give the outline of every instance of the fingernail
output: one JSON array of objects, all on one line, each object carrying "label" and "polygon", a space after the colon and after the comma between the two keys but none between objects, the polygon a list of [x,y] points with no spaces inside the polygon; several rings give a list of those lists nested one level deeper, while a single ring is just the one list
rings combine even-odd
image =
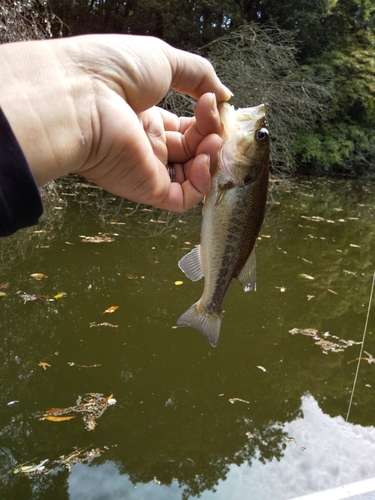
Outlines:
[{"label": "fingernail", "polygon": [[228,96],[226,100],[228,100],[232,97],[234,96],[234,95],[229,88],[223,85],[224,88]]}]

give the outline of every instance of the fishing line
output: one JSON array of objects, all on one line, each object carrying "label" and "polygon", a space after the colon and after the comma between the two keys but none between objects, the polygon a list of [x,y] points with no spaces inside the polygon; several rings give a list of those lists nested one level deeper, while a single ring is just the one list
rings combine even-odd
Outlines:
[{"label": "fishing line", "polygon": [[[345,424],[349,423],[348,422],[353,400],[359,372],[360,365],[364,348],[365,341],[369,319],[372,301],[373,294],[375,285],[375,268],[373,274],[373,275],[370,295],[365,323],[359,355],[355,374],[351,393],[347,411],[345,420]],[[339,448],[338,456],[340,457],[342,447],[347,426],[345,426],[343,430],[343,434]],[[333,480],[337,474],[338,468],[338,464],[333,475]]]}]

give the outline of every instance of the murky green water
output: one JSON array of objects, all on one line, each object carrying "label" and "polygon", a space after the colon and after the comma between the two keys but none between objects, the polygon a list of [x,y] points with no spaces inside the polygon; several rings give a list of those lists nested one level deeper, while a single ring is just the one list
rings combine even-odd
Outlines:
[{"label": "murky green water", "polygon": [[[178,259],[199,241],[200,211],[166,221],[166,215],[137,209],[132,215],[133,206],[85,189],[80,199],[66,193],[67,206],[63,225],[24,257],[18,256],[14,241],[12,265],[3,269],[0,280],[0,314],[1,346],[0,449],[1,499],[164,499],[187,499],[201,494],[201,499],[284,499],[375,476],[375,361],[375,315],[371,310],[362,359],[348,419],[347,415],[361,344],[348,345],[348,341],[362,342],[374,266],[375,185],[348,181],[301,180],[274,191],[258,248],[258,292],[246,294],[235,282],[227,297],[220,341],[214,350],[195,329],[174,329],[175,319],[201,295],[202,283],[189,283],[177,266]],[[80,415],[69,421],[53,422],[36,418],[43,411],[75,405],[78,396],[93,392],[113,396],[118,402],[103,413],[93,431],[86,430]],[[100,456],[87,463],[73,465],[71,471],[58,466],[52,473],[27,477],[12,472],[17,464],[46,462],[45,467],[76,448],[100,448]],[[115,239],[104,243],[81,242],[84,236],[104,236]],[[292,329],[316,328],[318,337],[288,333]],[[37,281],[29,275],[40,272],[49,277]],[[119,306],[113,313],[102,314],[110,306]],[[61,292],[67,295],[49,300]]]}]

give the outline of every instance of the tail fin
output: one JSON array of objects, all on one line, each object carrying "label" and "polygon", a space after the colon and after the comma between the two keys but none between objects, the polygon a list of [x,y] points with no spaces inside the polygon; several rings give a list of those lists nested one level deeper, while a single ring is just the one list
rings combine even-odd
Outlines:
[{"label": "tail fin", "polygon": [[197,306],[199,302],[196,302],[184,313],[180,316],[176,323],[177,327],[193,327],[202,332],[210,344],[214,347],[217,345],[219,337],[222,318],[222,315],[214,315],[199,311]]}]

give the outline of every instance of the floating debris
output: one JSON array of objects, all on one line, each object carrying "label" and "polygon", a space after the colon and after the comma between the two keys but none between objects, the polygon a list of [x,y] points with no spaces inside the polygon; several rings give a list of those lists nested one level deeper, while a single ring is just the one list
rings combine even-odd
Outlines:
[{"label": "floating debris", "polygon": [[318,216],[305,216],[301,215],[300,217],[306,220],[320,222],[324,221],[326,220],[322,217]]},{"label": "floating debris", "polygon": [[111,306],[105,310],[102,314],[102,315],[108,313],[112,313],[118,309],[120,307],[118,306]]},{"label": "floating debris", "polygon": [[[23,464],[18,465],[13,471],[14,474],[20,474],[30,476],[41,474],[45,469],[44,463],[48,462],[48,459],[46,459],[37,464],[30,464],[30,463],[30,461]],[[31,465],[27,465],[25,464],[29,464]]]},{"label": "floating debris", "polygon": [[109,448],[105,446],[103,449],[97,448],[93,448],[89,449],[90,447],[82,448],[75,447],[71,453],[67,455],[62,455],[57,459],[53,460],[48,466],[45,466],[49,459],[42,460],[39,464],[31,463],[33,461],[29,461],[22,464],[16,465],[13,471],[14,474],[19,474],[23,476],[31,477],[39,475],[46,475],[62,467],[71,472],[71,467],[75,464],[88,462],[98,457]]},{"label": "floating debris", "polygon": [[[315,344],[322,348],[324,354],[328,354],[328,352],[342,352],[345,348],[350,347],[354,345],[359,345],[363,342],[358,342],[351,340],[343,340],[336,336],[330,335],[328,331],[323,333],[313,328],[300,329],[298,328],[294,328],[288,332],[293,335],[300,334],[307,336],[311,336],[315,340]],[[339,341],[339,343],[333,342],[325,339],[328,337]]]},{"label": "floating debris", "polygon": [[[366,357],[362,357],[354,359],[355,360],[348,361],[348,363],[354,362],[360,360],[364,360],[368,362],[370,364],[375,363],[375,359],[371,354],[366,351],[362,351],[368,356]],[[367,383],[366,386],[368,386]]]},{"label": "floating debris", "polygon": [[45,370],[47,370],[47,367],[51,367],[52,366],[48,363],[46,362],[42,362],[42,361],[38,363],[38,366],[42,367]]},{"label": "floating debris", "polygon": [[24,303],[25,303],[29,301],[33,301],[37,300],[37,297],[35,295],[31,295],[23,293],[18,293],[18,295],[22,300],[23,298]]},{"label": "floating debris", "polygon": [[249,401],[239,398],[235,398],[237,397],[233,398],[230,398],[228,401],[232,404],[233,404],[237,401],[242,402],[249,404]]},{"label": "floating debris", "polygon": [[[61,409],[62,408],[53,408],[42,414],[36,416],[42,420],[62,421],[61,420],[51,419],[51,417],[58,417],[72,413],[83,413],[82,418],[85,424],[85,428],[90,431],[94,429],[96,425],[96,420],[103,415],[104,411],[110,406],[114,405],[116,401],[111,394],[108,398],[99,393],[88,393],[77,398],[76,405]],[[70,414],[69,416],[73,418]]]},{"label": "floating debris", "polygon": [[305,279],[314,280],[315,278],[311,276],[304,273],[300,273],[302,274],[299,274],[299,276],[305,278]]},{"label": "floating debris", "polygon": [[29,276],[36,280],[41,280],[47,278],[48,278],[48,276],[41,273],[34,273]]},{"label": "floating debris", "polygon": [[80,368],[87,368],[100,367],[101,365],[102,364],[85,365],[81,365],[74,362],[68,362],[68,365],[71,366],[76,366]]},{"label": "floating debris", "polygon": [[257,365],[257,368],[264,372],[268,371],[264,368],[264,367],[259,365],[258,367]]},{"label": "floating debris", "polygon": [[86,243],[106,243],[116,241],[114,240],[116,239],[111,236],[104,235],[100,236],[80,236],[82,237],[81,242]]},{"label": "floating debris", "polygon": [[113,324],[106,322],[98,323],[94,322],[90,322],[92,323],[89,323],[90,328],[93,327],[100,327],[102,326],[107,327],[118,328],[118,325]]}]

